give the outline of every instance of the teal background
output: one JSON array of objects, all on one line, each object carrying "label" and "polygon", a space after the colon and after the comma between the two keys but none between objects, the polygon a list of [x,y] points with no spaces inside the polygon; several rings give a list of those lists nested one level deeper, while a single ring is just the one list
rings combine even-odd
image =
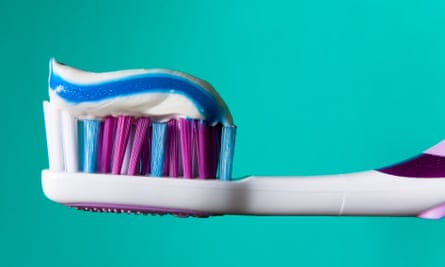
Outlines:
[{"label": "teal background", "polygon": [[153,217],[87,213],[63,207],[47,200],[41,190],[39,172],[48,166],[41,103],[47,98],[48,59],[52,56],[68,64],[89,70],[98,71],[146,67],[163,67],[186,71],[211,82],[227,102],[239,128],[237,142],[234,175],[303,175],[348,172],[384,166],[414,155],[445,137],[445,1],[322,1],[57,1],[0,1],[0,92],[2,121],[0,165],[1,169],[0,266],[262,266],[281,265],[320,266],[444,266],[445,222],[407,218],[267,217],[225,216],[206,219],[181,219],[170,216]]}]

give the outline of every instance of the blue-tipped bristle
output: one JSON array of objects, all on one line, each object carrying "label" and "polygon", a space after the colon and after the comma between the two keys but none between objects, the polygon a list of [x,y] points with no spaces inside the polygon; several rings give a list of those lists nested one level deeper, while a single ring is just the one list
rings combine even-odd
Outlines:
[{"label": "blue-tipped bristle", "polygon": [[219,164],[219,179],[224,180],[230,180],[231,178],[233,159],[235,143],[236,127],[234,126],[225,126],[222,128],[221,143],[221,148]]},{"label": "blue-tipped bristle", "polygon": [[163,171],[163,167],[165,152],[166,145],[167,123],[159,123],[157,122],[152,124],[152,139],[151,162],[151,175],[159,177],[162,176]]},{"label": "blue-tipped bristle", "polygon": [[96,171],[96,163],[97,149],[98,137],[100,121],[98,120],[84,120],[83,123],[83,161],[82,166],[84,172],[93,173]]}]

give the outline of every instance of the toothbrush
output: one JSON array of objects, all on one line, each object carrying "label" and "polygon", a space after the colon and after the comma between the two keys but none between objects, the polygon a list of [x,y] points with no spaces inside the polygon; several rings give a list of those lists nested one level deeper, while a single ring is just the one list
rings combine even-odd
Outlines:
[{"label": "toothbrush", "polygon": [[42,171],[42,186],[44,194],[51,200],[66,206],[88,211],[145,214],[169,214],[200,217],[229,214],[250,215],[308,215],[359,216],[415,216],[427,219],[439,219],[445,216],[445,140],[410,160],[381,169],[345,174],[299,177],[247,177],[231,181],[231,174],[236,130],[228,107],[210,84],[193,76],[180,72],[162,69],[145,69],[98,73],[82,71],[62,64],[51,58],[49,78],[49,101],[43,102],[49,161],[49,169]]}]

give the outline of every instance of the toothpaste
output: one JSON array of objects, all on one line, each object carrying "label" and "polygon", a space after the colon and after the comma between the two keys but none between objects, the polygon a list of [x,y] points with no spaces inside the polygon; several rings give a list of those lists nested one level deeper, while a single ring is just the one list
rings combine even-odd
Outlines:
[{"label": "toothpaste", "polygon": [[82,71],[59,63],[52,58],[50,62],[49,85],[50,102],[59,108],[68,111],[75,116],[82,119],[100,118],[110,115],[150,116],[162,121],[179,117],[205,120],[213,124],[220,123],[227,125],[232,125],[232,118],[229,110],[223,100],[209,83],[182,72],[163,69],[140,69],[98,73]]}]

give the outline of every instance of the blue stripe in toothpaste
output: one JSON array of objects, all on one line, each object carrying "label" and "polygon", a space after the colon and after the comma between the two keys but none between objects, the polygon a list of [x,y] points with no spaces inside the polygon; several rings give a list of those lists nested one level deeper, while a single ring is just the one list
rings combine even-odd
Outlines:
[{"label": "blue stripe in toothpaste", "polygon": [[232,125],[232,118],[227,106],[211,85],[204,81],[182,72],[160,69],[149,69],[129,70],[99,73],[82,71],[59,63],[51,58],[50,63],[49,86],[50,102],[80,118],[95,118],[110,115],[119,115],[148,116],[157,118],[161,120],[167,120],[174,117],[183,117],[193,119],[203,119],[212,123],[221,123],[225,125]]}]

